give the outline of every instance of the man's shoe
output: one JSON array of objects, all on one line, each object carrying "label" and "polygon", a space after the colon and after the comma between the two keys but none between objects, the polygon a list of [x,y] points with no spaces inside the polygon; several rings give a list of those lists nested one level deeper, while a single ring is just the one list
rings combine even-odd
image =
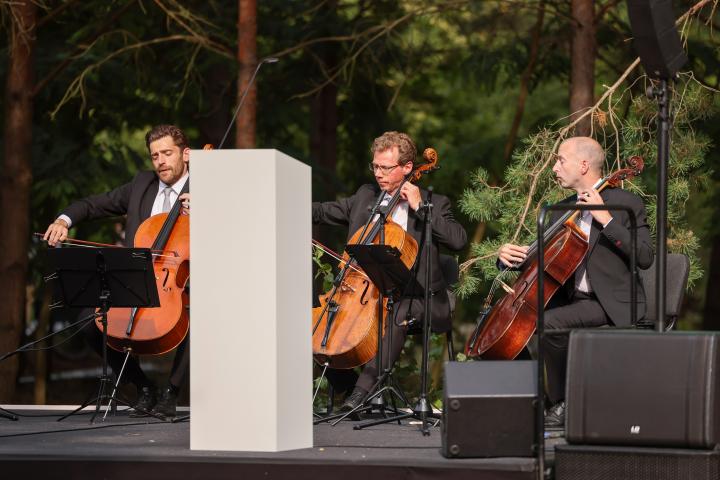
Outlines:
[{"label": "man's shoe", "polygon": [[131,412],[129,416],[135,418],[146,417],[156,404],[157,403],[156,388],[153,386],[144,386],[138,388],[138,397],[134,407],[135,411]]},{"label": "man's shoe", "polygon": [[553,428],[559,428],[564,427],[565,421],[566,406],[565,401],[561,401],[549,409],[546,414],[544,422],[546,427]]},{"label": "man's shoe", "polygon": [[159,399],[152,412],[163,417],[176,417],[176,410],[178,393],[176,388],[169,386],[162,391]]},{"label": "man's shoe", "polygon": [[346,398],[344,402],[340,408],[341,411],[349,411],[353,410],[361,405],[368,392],[364,389],[360,387],[355,387],[351,394]]}]

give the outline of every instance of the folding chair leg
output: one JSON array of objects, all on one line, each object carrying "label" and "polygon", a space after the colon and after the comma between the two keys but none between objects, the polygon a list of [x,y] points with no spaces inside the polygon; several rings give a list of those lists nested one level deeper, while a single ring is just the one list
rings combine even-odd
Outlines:
[{"label": "folding chair leg", "polygon": [[450,361],[454,361],[456,357],[455,356],[455,351],[453,343],[452,329],[447,332],[446,333],[447,344],[448,354],[448,360]]}]

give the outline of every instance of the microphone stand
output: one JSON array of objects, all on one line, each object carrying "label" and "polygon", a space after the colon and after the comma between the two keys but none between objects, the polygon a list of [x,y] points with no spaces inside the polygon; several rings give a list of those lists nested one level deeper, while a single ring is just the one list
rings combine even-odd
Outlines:
[{"label": "microphone stand", "polygon": [[669,161],[669,151],[671,123],[669,79],[661,78],[658,86],[651,86],[648,90],[648,96],[657,100],[659,109],[657,120],[657,143],[658,147],[657,162],[657,171],[658,169],[656,188],[657,193],[656,212],[656,219],[655,279],[656,309],[656,331],[665,332],[666,312],[666,289],[667,275],[666,270],[667,256],[667,168]]},{"label": "microphone stand", "polygon": [[236,118],[242,107],[249,90],[253,84],[256,76],[262,65],[266,63],[275,63],[279,61],[279,59],[275,57],[266,57],[259,62],[240,100],[231,120],[223,137],[218,147],[218,150],[222,148],[234,123]]},{"label": "microphone stand", "polygon": [[1,407],[0,408],[0,418],[8,419],[9,420],[14,421],[18,421],[18,417],[15,415],[6,410]]},{"label": "microphone stand", "polygon": [[[245,101],[247,95],[254,82],[255,79],[258,72],[263,65],[267,63],[276,63],[280,60],[276,57],[264,57],[257,65],[248,83],[234,112],[230,122],[217,148],[218,149],[222,149],[233,125]],[[189,419],[190,415],[183,415],[185,416],[175,417],[170,422],[175,423],[185,421]]]},{"label": "microphone stand", "polygon": [[[78,326],[79,324],[81,329],[82,328],[95,319],[98,315],[94,313],[73,322],[59,330],[51,333],[37,340],[28,343],[11,352],[6,353],[0,357],[0,362],[12,356],[25,351],[30,347],[46,340],[65,331]],[[0,418],[9,419],[7,420],[17,421],[18,417],[9,411],[1,407],[0,408]],[[52,276],[46,279],[52,279]]]}]

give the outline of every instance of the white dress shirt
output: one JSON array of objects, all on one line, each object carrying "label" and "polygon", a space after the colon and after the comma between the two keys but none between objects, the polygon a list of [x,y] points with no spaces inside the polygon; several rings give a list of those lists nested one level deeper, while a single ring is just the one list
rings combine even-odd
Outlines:
[{"label": "white dress shirt", "polygon": [[[159,181],[159,185],[158,192],[154,201],[153,206],[151,211],[151,215],[162,213],[162,208],[165,197],[164,190],[168,185],[161,181]],[[189,173],[187,173],[173,185],[170,194],[170,207],[172,207],[179,196],[189,177]]]},{"label": "white dress shirt", "polygon": [[[584,258],[577,269],[575,277],[576,281],[576,290],[587,293],[592,291],[588,278],[586,268],[586,258]],[[590,211],[585,211],[580,213],[579,218],[579,227],[587,236],[589,241],[591,226],[593,217]]]},{"label": "white dress shirt", "polygon": [[[392,213],[391,218],[392,220],[403,228],[403,230],[407,231],[408,215],[408,211],[409,205],[406,200],[400,199]],[[392,196],[386,193],[383,199],[379,205],[384,207],[388,205]],[[376,215],[373,221],[375,221],[378,219],[379,215]]]}]

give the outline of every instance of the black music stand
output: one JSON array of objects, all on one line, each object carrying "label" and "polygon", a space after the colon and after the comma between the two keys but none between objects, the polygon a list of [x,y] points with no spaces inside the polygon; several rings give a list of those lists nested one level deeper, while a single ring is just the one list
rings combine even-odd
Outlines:
[{"label": "black music stand", "polygon": [[[409,402],[392,377],[392,366],[382,367],[382,342],[386,341],[392,344],[392,326],[387,322],[395,322],[393,306],[396,298],[401,297],[424,297],[424,289],[401,260],[399,250],[393,246],[382,244],[354,244],[346,246],[346,251],[353,257],[384,297],[388,298],[388,306],[386,312],[379,316],[378,328],[379,332],[379,341],[377,361],[378,377],[363,401],[358,407],[342,414],[332,417],[338,419],[335,423],[361,410],[373,409],[371,402],[375,399],[382,399],[382,395],[386,392],[390,393],[394,411],[398,412],[394,404],[394,395],[401,399],[409,407]],[[389,331],[387,339],[382,339],[382,324],[386,324]],[[381,420],[373,424],[395,421],[394,417]],[[383,409],[384,403],[380,400],[379,404]],[[356,424],[355,429],[363,428]]]},{"label": "black music stand", "polygon": [[95,411],[89,422],[93,423],[99,411],[102,401],[106,399],[131,406],[128,402],[107,395],[105,391],[109,381],[107,357],[107,311],[113,307],[136,308],[160,307],[160,303],[154,275],[152,251],[146,248],[57,248],[48,250],[49,260],[56,273],[50,277],[58,280],[55,290],[55,300],[67,307],[90,307],[100,309],[95,315],[101,317],[103,341],[103,361],[97,398],[90,398],[79,407],[58,420],[62,420],[80,411],[93,402],[97,403]]}]

